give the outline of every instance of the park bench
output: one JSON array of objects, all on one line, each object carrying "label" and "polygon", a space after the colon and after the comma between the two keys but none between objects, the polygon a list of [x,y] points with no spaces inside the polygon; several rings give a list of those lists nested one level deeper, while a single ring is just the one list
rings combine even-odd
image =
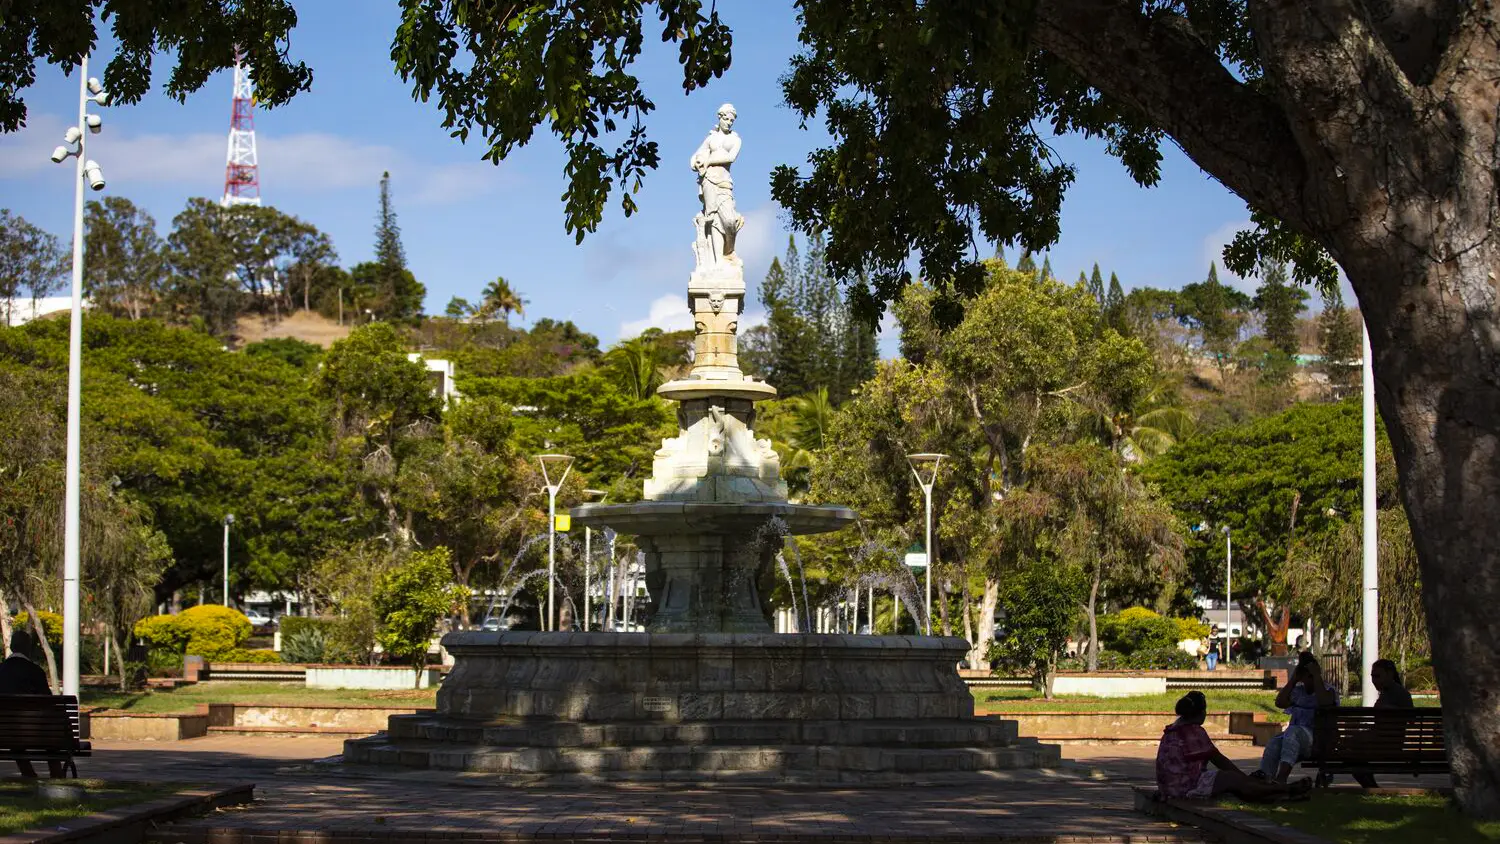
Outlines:
[{"label": "park bench", "polygon": [[1445,774],[1449,772],[1440,708],[1382,709],[1355,707],[1328,707],[1315,712],[1311,756],[1302,763],[1304,767],[1318,769],[1317,786],[1327,786],[1335,773],[1367,772],[1371,774]]},{"label": "park bench", "polygon": [[81,739],[80,716],[77,697],[36,694],[0,695],[0,760],[23,761],[61,762],[65,773],[77,777],[75,757],[92,755],[90,743]]}]

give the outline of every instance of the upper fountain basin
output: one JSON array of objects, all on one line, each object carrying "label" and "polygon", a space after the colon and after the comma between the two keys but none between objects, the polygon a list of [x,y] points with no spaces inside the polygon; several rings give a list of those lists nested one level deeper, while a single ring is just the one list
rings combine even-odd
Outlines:
[{"label": "upper fountain basin", "polygon": [[809,505],[786,503],[705,503],[670,501],[641,501],[628,504],[586,504],[571,509],[572,519],[580,524],[597,528],[609,527],[621,534],[639,536],[702,534],[735,534],[758,530],[774,517],[786,524],[790,535],[806,535],[840,530],[858,517],[847,507],[831,505]]}]

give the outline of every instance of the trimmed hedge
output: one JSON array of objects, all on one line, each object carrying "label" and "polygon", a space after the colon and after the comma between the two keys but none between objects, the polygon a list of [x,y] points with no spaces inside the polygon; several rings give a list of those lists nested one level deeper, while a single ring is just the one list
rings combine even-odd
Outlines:
[{"label": "trimmed hedge", "polygon": [[278,664],[282,662],[281,655],[272,649],[234,649],[216,658],[211,662],[229,663]]},{"label": "trimmed hedge", "polygon": [[245,615],[231,608],[215,605],[198,605],[174,615],[159,615],[146,618],[136,624],[133,633],[153,650],[181,655],[188,654],[201,656],[209,660],[226,661],[226,655],[241,650],[240,645],[251,635],[252,627]]}]

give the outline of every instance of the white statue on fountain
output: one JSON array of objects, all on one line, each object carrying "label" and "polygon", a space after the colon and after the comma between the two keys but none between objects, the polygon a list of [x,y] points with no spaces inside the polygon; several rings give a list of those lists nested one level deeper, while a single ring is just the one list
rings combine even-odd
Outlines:
[{"label": "white statue on fountain", "polygon": [[717,124],[690,159],[691,168],[698,176],[698,187],[702,210],[695,218],[697,236],[694,245],[697,273],[711,273],[726,264],[737,271],[741,266],[740,258],[735,253],[735,239],[745,220],[736,210],[730,168],[741,149],[741,139],[732,129],[737,115],[733,105],[727,103],[719,107]]}]

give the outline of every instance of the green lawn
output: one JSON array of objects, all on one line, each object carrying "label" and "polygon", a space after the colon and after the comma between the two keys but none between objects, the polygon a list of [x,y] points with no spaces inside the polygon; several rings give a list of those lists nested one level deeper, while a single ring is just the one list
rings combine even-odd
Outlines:
[{"label": "green lawn", "polygon": [[214,703],[255,703],[297,705],[380,705],[398,707],[431,707],[435,705],[436,690],[371,691],[353,690],[309,689],[299,683],[242,682],[238,683],[205,683],[168,690],[156,690],[125,693],[95,688],[84,688],[81,695],[81,705],[148,713],[165,713],[191,711],[199,704]]},{"label": "green lawn", "polygon": [[[0,835],[55,825],[63,821],[119,806],[150,801],[176,793],[182,786],[167,784],[122,784],[90,779],[68,780],[69,784],[83,785],[87,790],[87,797],[83,803],[55,803],[43,801],[35,795],[32,784],[25,781],[11,779],[0,782]],[[45,774],[45,763],[33,763],[41,771]]]},{"label": "green lawn", "polygon": [[[1182,692],[1118,698],[1107,698],[1076,696],[1058,696],[1051,700],[1043,700],[1040,693],[1028,688],[973,688],[977,708],[993,711],[1066,712],[1148,712],[1171,713]],[[1276,693],[1272,691],[1210,690],[1206,692],[1210,711],[1246,711],[1260,713],[1269,721],[1285,721],[1287,716],[1274,706]]]},{"label": "green lawn", "polygon": [[1282,824],[1344,844],[1382,844],[1395,841],[1421,841],[1425,844],[1481,844],[1500,841],[1500,822],[1476,822],[1464,816],[1445,798],[1437,796],[1371,796],[1355,793],[1316,794],[1307,802],[1266,805],[1256,804],[1225,804],[1230,807],[1253,813]]}]

